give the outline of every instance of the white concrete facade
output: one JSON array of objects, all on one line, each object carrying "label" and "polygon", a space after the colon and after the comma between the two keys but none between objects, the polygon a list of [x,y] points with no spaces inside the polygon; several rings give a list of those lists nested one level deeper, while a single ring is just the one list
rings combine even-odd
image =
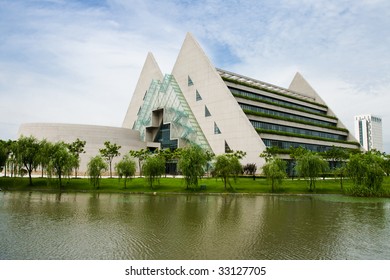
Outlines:
[{"label": "white concrete facade", "polygon": [[109,141],[121,146],[120,152],[121,156],[113,159],[112,167],[126,154],[131,150],[139,150],[146,147],[145,142],[139,140],[139,132],[137,131],[119,127],[114,127],[90,125],[70,124],[42,123],[29,123],[20,125],[18,136],[33,136],[40,140],[46,139],[47,141],[55,143],[56,142],[62,141],[66,143],[72,143],[78,138],[83,141],[86,141],[85,149],[85,153],[80,155],[80,162],[79,175],[84,175],[87,169],[87,165],[91,157],[99,155],[99,149],[104,148],[104,142]]},{"label": "white concrete facade", "polygon": [[367,151],[375,149],[383,153],[383,144],[382,123],[382,119],[377,116],[369,114],[355,116],[354,120],[355,128],[355,136],[359,141],[362,147]]},{"label": "white concrete facade", "polygon": [[[268,146],[278,145],[283,148],[288,145],[292,147],[304,146],[319,152],[335,146],[351,149],[359,148],[359,144],[311,86],[306,81],[301,74],[297,73],[287,89],[276,86],[217,68],[213,65],[198,43],[191,34],[187,34],[171,73],[185,98],[191,112],[205,137],[212,151],[218,155],[226,152],[226,144],[232,151],[240,150],[246,152],[246,157],[242,160],[242,164],[251,163],[256,163],[259,168],[265,163],[259,156]],[[161,84],[164,79],[154,59],[148,54],[136,88],[123,126],[127,128],[134,128],[134,124],[146,115],[138,116],[144,107],[146,92],[153,81],[158,80]],[[258,100],[233,94],[232,89],[244,91],[274,101]],[[248,106],[260,110],[268,110],[267,113],[255,114],[245,111]],[[255,125],[275,125],[274,131],[257,129]],[[164,104],[156,102],[154,98],[154,110],[164,108]],[[137,129],[146,130],[146,127],[137,126]],[[271,114],[283,114],[276,117]]]}]

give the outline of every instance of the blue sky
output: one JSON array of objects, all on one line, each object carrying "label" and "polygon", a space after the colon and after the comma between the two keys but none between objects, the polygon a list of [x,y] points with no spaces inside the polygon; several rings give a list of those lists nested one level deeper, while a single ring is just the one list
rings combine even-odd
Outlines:
[{"label": "blue sky", "polygon": [[383,117],[385,152],[390,153],[390,0],[339,0],[335,1],[297,0],[242,1],[238,0],[163,1],[151,0],[89,0],[85,1],[69,0],[16,0],[12,1],[0,0],[0,139],[16,138],[19,125],[26,122],[61,122],[121,126],[137,80],[148,51],[152,51],[163,72],[170,73],[186,33],[191,32],[197,39],[215,66],[287,88],[295,73],[299,71],[328,104],[345,125],[353,132],[353,115],[371,113]]}]

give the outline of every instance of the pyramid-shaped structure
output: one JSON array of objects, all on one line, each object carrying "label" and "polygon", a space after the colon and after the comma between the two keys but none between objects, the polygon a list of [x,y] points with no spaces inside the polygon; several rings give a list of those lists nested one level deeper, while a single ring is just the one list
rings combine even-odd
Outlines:
[{"label": "pyramid-shaped structure", "polygon": [[259,156],[267,147],[275,147],[283,156],[292,148],[301,147],[318,152],[326,151],[334,146],[350,149],[359,149],[359,144],[315,90],[309,84],[300,73],[296,74],[288,89],[221,69],[215,67],[192,35],[188,32],[181,48],[171,74],[163,76],[152,56],[148,55],[123,125],[138,130],[143,140],[152,142],[156,141],[155,136],[162,124],[170,124],[170,135],[172,139],[177,139],[180,146],[195,143],[213,151],[216,155],[231,151],[241,150],[247,153],[242,163],[256,163],[259,168],[265,163]]}]

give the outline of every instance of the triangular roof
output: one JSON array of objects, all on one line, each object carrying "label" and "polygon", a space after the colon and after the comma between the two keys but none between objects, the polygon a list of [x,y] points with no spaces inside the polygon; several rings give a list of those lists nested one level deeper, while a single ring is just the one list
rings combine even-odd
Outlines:
[{"label": "triangular roof", "polygon": [[294,77],[290,84],[288,89],[307,95],[313,98],[316,98],[318,95],[314,89],[312,87],[299,72],[297,72]]},{"label": "triangular roof", "polygon": [[152,53],[149,52],[144,63],[140,76],[135,89],[125,117],[123,122],[122,127],[131,129],[133,126],[133,124],[137,117],[136,112],[134,115],[134,111],[137,112],[142,104],[143,102],[143,98],[150,85],[151,80],[162,80],[164,76],[159,67]]}]

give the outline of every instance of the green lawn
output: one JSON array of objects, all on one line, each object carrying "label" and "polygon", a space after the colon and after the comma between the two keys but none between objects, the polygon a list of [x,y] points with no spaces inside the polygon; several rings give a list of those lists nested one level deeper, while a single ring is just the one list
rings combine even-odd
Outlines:
[{"label": "green lawn", "polygon": [[[145,178],[135,178],[127,181],[127,189],[124,189],[124,180],[119,180],[116,178],[102,178],[100,184],[100,189],[94,189],[88,179],[67,179],[63,180],[63,184],[62,191],[69,192],[98,192],[113,193],[118,192],[151,193],[155,192],[160,193],[271,193],[271,187],[269,181],[263,178],[258,178],[254,180],[248,177],[238,178],[236,182],[232,181],[233,190],[229,188],[225,191],[223,182],[219,179],[211,178],[207,178],[200,180],[199,185],[206,185],[206,190],[186,190],[184,179],[178,178],[161,178],[159,182],[156,182],[153,189],[150,188],[148,183]],[[28,177],[18,178],[0,177],[0,188],[3,190],[18,190],[57,191],[59,188],[57,180],[53,179],[49,181],[44,178],[33,178],[33,186],[28,186]],[[308,190],[308,184],[306,180],[294,178],[294,180],[290,179],[285,179],[280,187],[276,193],[289,194],[306,194],[313,193]],[[332,178],[324,180],[319,178],[316,184],[316,194],[341,194],[340,181]],[[390,178],[385,176],[383,187],[386,192],[390,194]],[[352,186],[349,180],[344,180],[344,189]]]}]

